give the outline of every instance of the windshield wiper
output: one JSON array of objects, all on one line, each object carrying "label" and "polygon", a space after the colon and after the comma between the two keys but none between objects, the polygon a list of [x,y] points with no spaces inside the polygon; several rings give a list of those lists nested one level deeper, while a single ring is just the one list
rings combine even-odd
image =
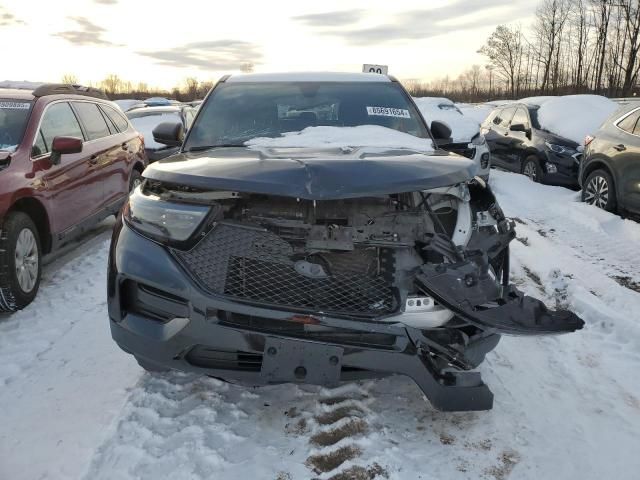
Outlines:
[{"label": "windshield wiper", "polygon": [[216,144],[218,145],[198,146],[192,147],[185,151],[189,152],[193,152],[202,151],[214,148],[229,147],[242,147],[245,145],[239,144]]}]

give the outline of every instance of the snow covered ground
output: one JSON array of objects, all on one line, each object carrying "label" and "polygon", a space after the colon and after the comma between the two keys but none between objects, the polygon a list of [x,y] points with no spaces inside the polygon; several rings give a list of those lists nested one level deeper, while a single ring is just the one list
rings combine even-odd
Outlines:
[{"label": "snow covered ground", "polygon": [[544,298],[551,305],[563,305],[576,310],[586,321],[585,330],[565,336],[532,338],[505,337],[479,370],[496,395],[493,411],[470,413],[440,413],[423,400],[417,387],[402,377],[342,385],[336,389],[289,385],[250,389],[178,373],[154,376],[142,372],[133,359],[119,350],[110,339],[105,302],[105,270],[109,234],[104,228],[89,241],[47,267],[38,299],[21,313],[0,319],[0,478],[13,480],[102,479],[334,479],[635,479],[640,468],[640,259],[640,225],[577,202],[577,194],[566,189],[535,184],[523,176],[494,171],[491,180],[506,214],[517,219],[518,239],[512,243],[512,275],[525,291]]}]

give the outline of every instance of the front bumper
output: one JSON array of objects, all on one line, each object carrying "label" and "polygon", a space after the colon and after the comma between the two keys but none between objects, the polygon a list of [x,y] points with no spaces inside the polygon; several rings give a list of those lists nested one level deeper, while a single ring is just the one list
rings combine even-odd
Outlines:
[{"label": "front bumper", "polygon": [[[573,156],[564,156],[558,155],[546,149],[545,153],[546,157],[546,161],[542,168],[544,169],[544,183],[554,185],[573,187],[579,187],[578,179],[579,175],[580,159],[579,153]],[[552,167],[547,166],[552,164]]]},{"label": "front bumper", "polygon": [[[501,306],[492,311],[475,307],[490,303],[501,291],[485,287],[483,282],[496,285],[468,261],[445,268],[424,266],[416,278],[433,297],[440,300],[468,325],[475,325],[481,333],[470,337],[461,349],[452,336],[466,336],[455,328],[440,328],[436,332],[422,331],[399,323],[372,321],[314,313],[302,313],[275,306],[266,307],[236,302],[202,289],[165,247],[143,237],[131,229],[120,219],[115,227],[110,251],[108,277],[108,307],[112,336],[121,348],[149,365],[199,373],[254,385],[294,382],[333,386],[342,381],[396,374],[406,375],[414,380],[436,409],[447,411],[485,410],[492,408],[493,396],[477,372],[471,372],[498,343],[501,332],[524,335],[566,332],[581,328],[581,321],[574,316],[546,311],[541,303],[527,297],[503,296]],[[502,250],[515,233],[508,227],[503,235],[483,241],[477,240],[475,246],[482,251]],[[465,291],[455,288],[462,282],[470,284]],[[504,227],[506,221],[503,216],[499,224]]]}]

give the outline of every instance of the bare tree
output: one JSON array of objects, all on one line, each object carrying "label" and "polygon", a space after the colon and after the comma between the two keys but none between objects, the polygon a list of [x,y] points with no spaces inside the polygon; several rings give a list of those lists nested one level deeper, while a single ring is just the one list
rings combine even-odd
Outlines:
[{"label": "bare tree", "polygon": [[76,75],[71,73],[66,73],[61,77],[61,82],[64,84],[69,84],[73,85],[78,84],[78,79]]},{"label": "bare tree", "polygon": [[107,94],[111,95],[119,93],[122,87],[123,83],[122,79],[118,75],[114,74],[110,74],[101,82],[103,87]]},{"label": "bare tree", "polygon": [[197,98],[199,82],[197,78],[193,77],[188,77],[184,80],[186,93],[189,99],[193,100]]},{"label": "bare tree", "polygon": [[495,73],[506,82],[513,98],[515,98],[517,84],[519,81],[518,77],[522,54],[522,35],[520,27],[510,27],[503,25],[499,25],[489,38],[486,43],[478,52],[488,57],[490,64],[495,67]]}]

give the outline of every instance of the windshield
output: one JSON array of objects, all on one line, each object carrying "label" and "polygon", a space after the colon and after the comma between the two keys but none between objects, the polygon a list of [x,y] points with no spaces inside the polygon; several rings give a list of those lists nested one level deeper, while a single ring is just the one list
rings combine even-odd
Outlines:
[{"label": "windshield", "polygon": [[351,82],[277,82],[271,83],[224,83],[218,86],[203,106],[185,144],[185,151],[223,145],[241,145],[256,137],[277,137],[286,132],[297,132],[309,127],[325,126],[340,127],[351,127],[365,125],[383,126],[421,138],[430,138],[427,131],[417,112],[399,85],[393,83]]},{"label": "windshield", "polygon": [[539,106],[534,108],[530,107],[528,108],[533,128],[537,129],[541,129],[541,127],[538,120],[538,110]]},{"label": "windshield", "polygon": [[0,150],[10,151],[14,151],[18,146],[22,140],[23,135],[28,120],[32,102],[26,101],[0,98]]}]

